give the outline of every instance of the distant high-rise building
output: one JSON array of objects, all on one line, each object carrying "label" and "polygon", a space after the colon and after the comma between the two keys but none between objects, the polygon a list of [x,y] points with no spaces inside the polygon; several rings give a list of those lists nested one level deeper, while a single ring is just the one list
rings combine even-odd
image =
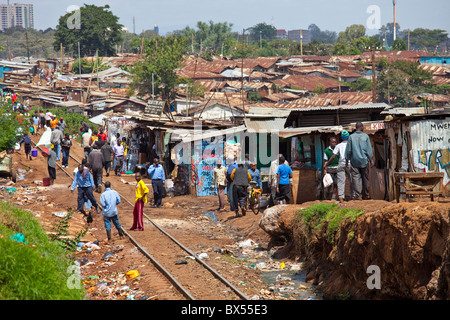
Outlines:
[{"label": "distant high-rise building", "polygon": [[34,19],[33,4],[9,4],[9,0],[7,5],[4,4],[0,5],[0,30],[2,31],[9,28],[18,26],[25,28],[34,28]]},{"label": "distant high-rise building", "polygon": [[153,31],[159,35],[159,26],[155,24],[154,27]]},{"label": "distant high-rise building", "polygon": [[308,31],[310,30],[301,30],[292,30],[288,31],[288,39],[300,42],[300,35],[302,36],[302,40],[303,44],[308,44],[312,41],[310,32]]}]

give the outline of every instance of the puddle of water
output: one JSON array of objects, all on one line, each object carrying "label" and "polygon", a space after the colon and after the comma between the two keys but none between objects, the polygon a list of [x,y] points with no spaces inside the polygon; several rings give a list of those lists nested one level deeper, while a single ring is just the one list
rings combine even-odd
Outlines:
[{"label": "puddle of water", "polygon": [[320,293],[316,292],[314,288],[311,284],[305,282],[306,278],[306,273],[301,271],[294,271],[284,270],[280,271],[273,271],[263,272],[262,279],[276,294],[285,298],[293,298],[297,300],[322,300]]}]

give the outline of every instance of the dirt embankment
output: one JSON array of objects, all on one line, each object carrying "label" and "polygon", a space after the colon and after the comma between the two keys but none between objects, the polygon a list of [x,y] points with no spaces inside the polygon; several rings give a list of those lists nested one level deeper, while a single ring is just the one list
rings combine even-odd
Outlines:
[{"label": "dirt embankment", "polygon": [[[352,208],[361,207],[366,212],[353,222],[348,219],[344,220],[335,237],[333,245],[328,242],[325,226],[311,234],[305,234],[300,216],[296,214],[300,206],[289,206],[280,216],[278,222],[289,238],[288,250],[283,252],[304,261],[308,271],[307,279],[317,285],[323,292],[325,298],[334,299],[450,299],[450,249],[449,226],[450,202],[433,202],[429,201],[393,204],[388,202],[371,200],[371,201],[348,202],[342,205]],[[368,289],[368,283],[374,284],[379,274],[379,288]],[[379,272],[369,267],[374,266]],[[306,207],[312,203],[301,206]]]}]

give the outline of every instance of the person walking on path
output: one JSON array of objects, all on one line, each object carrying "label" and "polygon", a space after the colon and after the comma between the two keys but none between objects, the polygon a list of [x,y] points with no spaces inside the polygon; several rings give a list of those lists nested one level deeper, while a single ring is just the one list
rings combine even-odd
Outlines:
[{"label": "person walking on path", "polygon": [[121,226],[119,221],[118,214],[117,206],[121,201],[120,197],[117,191],[111,189],[111,184],[108,180],[105,183],[105,189],[100,198],[100,203],[103,209],[102,212],[106,232],[108,241],[111,241],[111,221],[118,231],[121,240],[123,238],[124,234]]},{"label": "person walking on path", "polygon": [[241,208],[242,216],[246,216],[246,203],[248,194],[247,193],[247,188],[251,180],[250,172],[245,168],[243,163],[239,163],[238,168],[233,170],[230,177],[233,182],[233,188],[234,210],[237,218],[239,215],[239,207]]},{"label": "person walking on path", "polygon": [[55,179],[56,179],[56,154],[54,151],[47,148],[43,148],[42,155],[47,158],[48,174],[49,172],[50,181],[51,185],[53,184]]},{"label": "person walking on path", "polygon": [[[278,153],[278,157],[274,160],[271,163],[269,171],[269,180],[268,180],[271,193],[271,201],[272,205],[275,204],[277,193],[277,175],[276,173],[278,169],[280,157],[284,155]],[[286,160],[284,164],[289,164]]]},{"label": "person walking on path", "polygon": [[86,213],[83,208],[86,197],[90,201],[92,205],[96,210],[97,214],[99,208],[96,200],[94,196],[93,191],[94,183],[93,178],[90,172],[84,170],[84,165],[80,164],[78,167],[78,172],[76,172],[71,188],[71,193],[78,187],[77,211],[83,213],[86,217]]},{"label": "person walking on path", "polygon": [[327,165],[328,160],[333,156],[333,152],[337,144],[337,140],[335,137],[331,137],[329,141],[330,145],[324,150],[324,160],[323,175],[329,173],[334,183],[325,189],[325,196],[326,200],[329,196],[332,200],[332,194],[335,193],[335,199],[338,200],[337,183],[337,170],[339,162],[339,156],[337,155],[331,163]]},{"label": "person walking on path", "polygon": [[72,141],[71,141],[69,133],[66,133],[64,138],[63,138],[61,143],[62,155],[62,166],[66,168],[68,168],[68,162],[70,154],[70,149],[72,145]]},{"label": "person walking on path", "polygon": [[62,132],[62,131],[57,128],[53,128],[52,131],[50,141],[53,145],[53,149],[55,150],[56,154],[56,161],[60,161],[61,155],[61,143],[64,136]]},{"label": "person walking on path", "polygon": [[90,139],[91,141],[91,134],[87,131],[83,131],[81,135],[82,139],[82,145],[84,149],[85,158],[87,159],[91,150]]},{"label": "person walking on path", "polygon": [[106,176],[109,177],[109,173],[111,169],[112,160],[112,156],[114,153],[113,149],[110,144],[110,143],[106,141],[104,145],[101,147],[101,151],[103,155],[105,163],[105,166]]},{"label": "person walking on path", "polygon": [[290,179],[292,179],[292,174],[293,174],[292,170],[289,165],[285,163],[286,161],[284,156],[280,156],[279,161],[280,165],[279,165],[276,173],[277,175],[277,194],[276,198],[279,202],[279,204],[282,204],[285,199],[287,205],[290,201]]},{"label": "person walking on path", "polygon": [[346,165],[350,162],[351,166],[350,170],[352,178],[353,190],[352,198],[355,200],[361,200],[361,195],[363,199],[370,199],[369,192],[369,165],[373,168],[373,152],[369,136],[363,132],[364,125],[359,121],[356,125],[356,130],[349,138],[346,153]]},{"label": "person walking on path", "polygon": [[101,151],[97,145],[94,145],[93,149],[90,153],[88,159],[88,163],[90,164],[94,181],[95,187],[95,191],[99,193],[102,191],[103,169],[105,162],[102,151]]},{"label": "person walking on path", "polygon": [[153,164],[149,167],[148,171],[148,175],[152,181],[152,184],[154,196],[154,207],[161,207],[164,190],[165,175],[163,166],[159,163],[159,158],[157,157],[155,158],[154,159]]},{"label": "person walking on path", "polygon": [[32,148],[31,141],[32,143],[31,138],[28,133],[25,133],[23,139],[19,142],[20,146],[23,142],[26,156],[27,161],[28,160],[32,160],[31,151]]},{"label": "person walking on path", "polygon": [[40,118],[38,113],[36,112],[32,118],[32,125],[34,130],[33,135],[35,135],[35,136],[39,134],[39,130]]},{"label": "person walking on path", "polygon": [[233,192],[233,184],[231,178],[231,174],[235,168],[236,169],[238,167],[236,163],[233,163],[228,166],[226,175],[227,185],[227,197],[230,204],[230,211],[235,211],[234,207]]},{"label": "person walking on path", "polygon": [[340,203],[344,202],[345,196],[345,192],[346,176],[349,180],[350,190],[350,195],[353,192],[350,171],[346,164],[346,150],[348,142],[349,135],[348,131],[344,130],[341,135],[342,142],[336,145],[333,151],[333,155],[331,157],[326,163],[324,169],[326,170],[329,165],[334,162],[335,159],[338,158],[338,164],[336,176],[337,176],[337,181],[338,197]]},{"label": "person walking on path", "polygon": [[124,158],[124,149],[122,145],[121,144],[117,144],[117,145],[113,147],[113,149],[115,156],[116,164],[114,169],[115,171],[115,175],[121,176],[121,172],[123,164]]},{"label": "person walking on path", "polygon": [[147,187],[143,181],[140,173],[138,172],[135,176],[137,182],[136,187],[136,192],[135,204],[133,212],[133,224],[130,230],[132,231],[136,230],[142,231],[144,230],[143,217],[143,208],[145,203],[147,203],[147,195],[149,191],[148,187]]},{"label": "person walking on path", "polygon": [[214,168],[213,173],[213,185],[216,186],[218,194],[219,202],[219,208],[216,210],[221,210],[225,209],[225,189],[227,185],[227,181],[226,177],[227,169],[223,166],[222,165],[222,160],[218,158],[217,163],[217,168]]}]

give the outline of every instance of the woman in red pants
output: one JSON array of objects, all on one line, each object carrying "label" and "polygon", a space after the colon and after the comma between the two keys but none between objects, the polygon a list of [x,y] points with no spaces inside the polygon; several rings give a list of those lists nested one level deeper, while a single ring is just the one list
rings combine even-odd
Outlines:
[{"label": "woman in red pants", "polygon": [[142,231],[144,230],[143,219],[143,213],[144,203],[147,203],[147,195],[149,191],[148,187],[144,183],[141,178],[141,173],[136,173],[135,177],[137,182],[136,187],[136,196],[134,209],[133,214],[133,225],[130,230],[137,230]]}]

